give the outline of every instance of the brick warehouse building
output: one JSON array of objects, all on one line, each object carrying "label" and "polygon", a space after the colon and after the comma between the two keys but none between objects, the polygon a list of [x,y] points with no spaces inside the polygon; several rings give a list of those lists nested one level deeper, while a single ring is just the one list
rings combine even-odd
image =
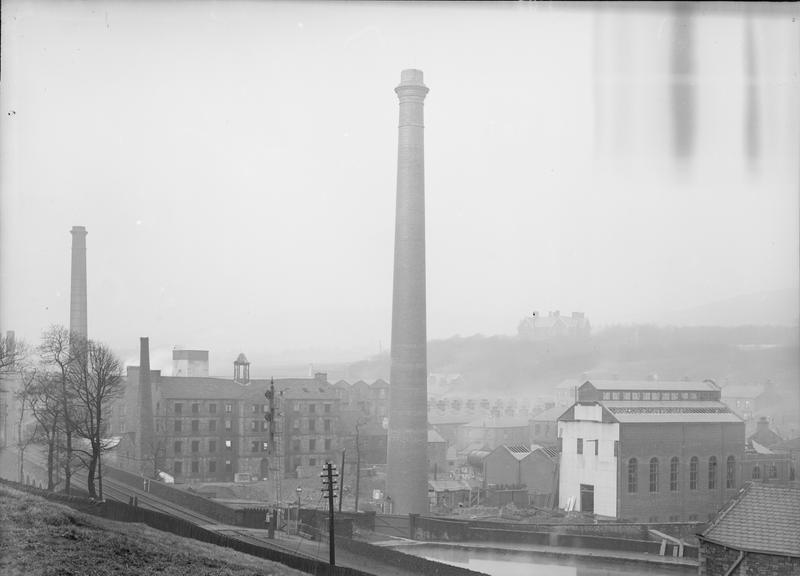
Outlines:
[{"label": "brick warehouse building", "polygon": [[559,418],[558,433],[562,448],[559,487],[559,506],[610,517],[642,522],[691,521],[707,521],[737,492],[743,480],[741,470],[745,441],[745,425],[741,418],[720,402],[720,389],[712,382],[613,381],[587,381],[578,390],[578,401]]},{"label": "brick warehouse building", "polygon": [[269,424],[265,417],[270,411],[268,399],[264,395],[271,385],[270,379],[250,379],[247,358],[240,354],[234,365],[234,378],[162,376],[160,370],[151,370],[152,394],[155,444],[153,462],[137,462],[135,448],[139,408],[137,404],[140,376],[138,367],[127,367],[125,396],[113,406],[111,416],[111,434],[125,436],[124,447],[116,454],[115,463],[123,468],[152,474],[157,469],[169,473],[179,482],[233,481],[236,474],[248,474],[252,478],[266,478],[278,474],[285,477],[310,475],[328,459],[335,459],[339,451],[337,436],[339,425],[339,397],[322,372],[311,378],[282,378],[274,380],[276,407],[274,445],[269,445]]}]

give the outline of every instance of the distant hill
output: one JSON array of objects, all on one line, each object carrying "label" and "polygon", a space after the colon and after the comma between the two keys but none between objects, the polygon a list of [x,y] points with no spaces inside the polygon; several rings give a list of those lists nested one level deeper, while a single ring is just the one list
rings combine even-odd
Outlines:
[{"label": "distant hill", "polygon": [[664,322],[671,325],[684,326],[731,326],[756,325],[797,326],[800,318],[800,290],[796,288],[772,291],[752,293],[675,311],[665,317]]}]

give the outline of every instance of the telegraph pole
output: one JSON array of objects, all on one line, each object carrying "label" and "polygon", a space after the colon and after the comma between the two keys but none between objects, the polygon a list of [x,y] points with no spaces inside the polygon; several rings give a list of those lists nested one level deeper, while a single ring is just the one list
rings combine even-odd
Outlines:
[{"label": "telegraph pole", "polygon": [[336,465],[330,462],[327,462],[321,474],[323,485],[322,492],[326,494],[328,498],[329,516],[329,554],[330,558],[329,562],[331,566],[335,566],[334,520],[334,502],[338,473],[336,470]]},{"label": "telegraph pole", "polygon": [[340,512],[342,511],[343,497],[344,479],[345,461],[345,456],[346,450],[342,449],[341,471],[342,477],[340,478],[339,489],[339,498],[338,511]]}]

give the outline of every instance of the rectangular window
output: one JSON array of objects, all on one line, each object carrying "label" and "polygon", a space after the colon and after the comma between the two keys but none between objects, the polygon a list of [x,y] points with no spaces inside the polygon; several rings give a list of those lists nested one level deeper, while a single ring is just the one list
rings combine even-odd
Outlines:
[{"label": "rectangular window", "polygon": [[226,451],[228,451],[232,450],[232,441],[230,440],[225,440],[225,447]]},{"label": "rectangular window", "polygon": [[324,431],[326,432],[330,432],[331,430],[331,421],[327,419],[325,420],[324,421]]},{"label": "rectangular window", "polygon": [[312,467],[316,466],[316,458],[309,458],[309,467]]},{"label": "rectangular window", "polygon": [[293,452],[300,452],[301,450],[301,442],[298,438],[293,440],[292,448]]},{"label": "rectangular window", "polygon": [[191,451],[194,453],[199,452],[199,446],[200,442],[196,440],[193,440],[191,443]]},{"label": "rectangular window", "polygon": [[182,474],[182,462],[180,461],[175,461],[173,464],[173,470],[175,475],[179,475]]},{"label": "rectangular window", "polygon": [[312,438],[313,439],[309,439],[309,452],[315,452],[316,450],[316,440]]},{"label": "rectangular window", "polygon": [[209,449],[208,449],[210,453],[215,453],[216,451],[217,442],[213,440],[212,440],[210,441],[209,442]]},{"label": "rectangular window", "polygon": [[226,460],[225,462],[225,466],[226,472],[230,473],[233,469],[232,467],[232,463],[230,460]]},{"label": "rectangular window", "polygon": [[260,428],[262,432],[267,431],[268,427],[268,423],[266,421],[262,420],[260,423]]},{"label": "rectangular window", "polygon": [[316,429],[316,420],[312,418],[311,420],[310,418],[308,422],[309,426],[309,431],[314,432]]},{"label": "rectangular window", "polygon": [[191,471],[193,474],[197,474],[199,471],[199,462],[197,461],[192,461],[191,464]]},{"label": "rectangular window", "polygon": [[258,421],[251,421],[251,431],[255,431],[254,432],[258,430],[258,425],[259,425]]},{"label": "rectangular window", "polygon": [[294,412],[300,412],[301,408],[301,406],[299,402],[294,402],[292,406]]},{"label": "rectangular window", "polygon": [[661,394],[658,392],[652,392],[652,400],[655,401],[660,401],[661,399]]},{"label": "rectangular window", "polygon": [[577,441],[577,454],[583,454],[583,440],[582,438],[578,438]]},{"label": "rectangular window", "polygon": [[191,423],[191,428],[192,432],[199,432],[199,420],[192,420]]},{"label": "rectangular window", "polygon": [[225,407],[225,412],[227,413],[231,413],[232,411],[232,404],[226,404]]},{"label": "rectangular window", "polygon": [[331,439],[325,439],[325,450],[327,451],[331,450],[331,447],[332,443]]},{"label": "rectangular window", "polygon": [[260,442],[258,441],[251,441],[251,452],[258,452],[260,447]]},{"label": "rectangular window", "polygon": [[614,457],[617,458],[619,457],[619,441],[614,441]]},{"label": "rectangular window", "polygon": [[612,399],[611,394],[611,393],[607,391],[602,393],[602,399],[607,401]]},{"label": "rectangular window", "polygon": [[[689,392],[689,400],[696,400],[698,399],[697,395],[698,396],[696,392]],[[696,515],[694,515],[695,517],[696,520]]]},{"label": "rectangular window", "polygon": [[631,395],[631,400],[635,401],[639,401],[641,398],[641,393],[637,392],[632,392]]},{"label": "rectangular window", "polygon": [[258,411],[259,406],[255,404],[254,403],[251,407],[251,412],[253,413],[257,413]]},{"label": "rectangular window", "polygon": [[193,403],[191,406],[191,412],[194,414],[198,414],[199,412],[199,404],[197,403]]},{"label": "rectangular window", "polygon": [[313,413],[312,414],[316,412],[316,408],[315,404],[311,403],[313,404],[309,404],[308,409],[309,407],[309,413]]},{"label": "rectangular window", "polygon": [[182,422],[179,420],[175,420],[174,423],[174,431],[177,432],[181,432],[182,430]]},{"label": "rectangular window", "polygon": [[651,393],[649,392],[643,392],[642,394],[644,402],[645,401],[650,401],[651,399]]},{"label": "rectangular window", "polygon": [[632,400],[631,399],[631,393],[629,392],[623,392],[623,400],[628,401]]},{"label": "rectangular window", "polygon": [[674,392],[670,393],[670,398],[673,402],[674,401],[680,400],[680,394],[677,392]]},{"label": "rectangular window", "polygon": [[217,430],[217,421],[215,420],[209,420],[209,431],[214,432]]},{"label": "rectangular window", "polygon": [[300,429],[300,420],[301,419],[297,418],[293,420],[293,430],[295,431],[299,431]]},{"label": "rectangular window", "polygon": [[214,414],[217,412],[217,404],[214,403],[209,405],[209,413]]},{"label": "rectangular window", "polygon": [[266,452],[269,450],[269,446],[268,442],[262,442],[262,451]]},{"label": "rectangular window", "polygon": [[599,455],[599,438],[598,440],[594,440],[594,455],[597,456]]},{"label": "rectangular window", "polygon": [[209,473],[213,474],[216,473],[216,461],[212,460],[208,462],[208,469]]},{"label": "rectangular window", "polygon": [[230,432],[232,429],[232,421],[230,420],[225,420],[225,431],[226,431]]},{"label": "rectangular window", "polygon": [[178,454],[182,453],[182,442],[180,441],[175,441],[174,444],[174,454]]},{"label": "rectangular window", "polygon": [[326,413],[326,414],[331,412],[331,404],[324,404],[324,413]]},{"label": "rectangular window", "polygon": [[696,514],[693,514],[689,515],[689,521],[692,522],[696,522],[698,519],[698,515]]},{"label": "rectangular window", "polygon": [[269,409],[269,407],[267,404],[263,404],[262,406],[261,404],[261,410],[263,413],[267,413]]},{"label": "rectangular window", "polygon": [[181,414],[182,412],[182,403],[175,403],[174,406],[174,413],[177,414]]}]

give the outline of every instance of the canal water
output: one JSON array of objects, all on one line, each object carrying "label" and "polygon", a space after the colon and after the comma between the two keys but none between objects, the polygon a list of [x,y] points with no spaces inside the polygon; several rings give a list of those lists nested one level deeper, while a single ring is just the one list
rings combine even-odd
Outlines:
[{"label": "canal water", "polygon": [[620,561],[572,556],[552,556],[523,551],[499,552],[495,551],[423,544],[425,545],[401,546],[395,548],[405,553],[495,576],[631,576],[636,575],[659,576],[687,576],[697,574],[697,568],[690,566],[666,566],[644,562]]}]

